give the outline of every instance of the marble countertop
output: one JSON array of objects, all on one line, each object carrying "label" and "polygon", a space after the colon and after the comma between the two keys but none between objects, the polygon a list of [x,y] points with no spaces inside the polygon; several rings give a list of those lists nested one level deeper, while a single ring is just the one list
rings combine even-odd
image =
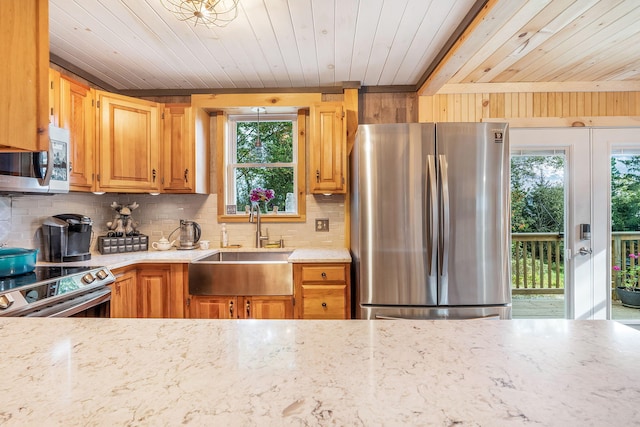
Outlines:
[{"label": "marble countertop", "polygon": [[[292,249],[262,249],[250,248],[226,249],[190,250],[179,250],[173,249],[165,251],[150,250],[146,251],[104,255],[93,252],[91,260],[76,262],[67,262],[63,265],[72,266],[105,266],[111,269],[123,267],[137,263],[188,263],[192,261],[220,251],[236,252],[241,251],[293,251],[288,262],[297,263],[342,262],[351,262],[351,257],[348,249],[316,249],[312,248]],[[58,263],[39,262],[38,265],[61,265]]]},{"label": "marble countertop", "polygon": [[636,368],[640,350],[640,332],[612,321],[528,320],[496,321],[231,321],[172,319],[75,319],[1,318],[0,325],[4,371],[0,388],[3,398],[0,421],[3,426],[47,425],[245,425],[325,425],[542,426],[627,426],[640,424],[640,369]]}]

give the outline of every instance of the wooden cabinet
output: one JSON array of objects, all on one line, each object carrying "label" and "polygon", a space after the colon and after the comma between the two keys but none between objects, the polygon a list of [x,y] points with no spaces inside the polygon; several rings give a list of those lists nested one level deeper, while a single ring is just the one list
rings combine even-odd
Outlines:
[{"label": "wooden cabinet", "polygon": [[222,319],[293,319],[293,301],[292,296],[191,296],[191,318]]},{"label": "wooden cabinet", "polygon": [[110,313],[110,317],[115,318],[134,318],[138,317],[137,298],[137,270],[134,268],[125,268],[112,271],[117,280],[110,285],[111,289]]},{"label": "wooden cabinet", "polygon": [[309,174],[310,192],[316,194],[321,193],[346,193],[346,138],[343,123],[343,110],[342,103],[326,102],[312,105],[311,110],[311,125]]},{"label": "wooden cabinet", "polygon": [[160,192],[160,136],[161,132],[160,121],[161,104],[96,90],[97,109],[98,167],[98,178],[96,187],[97,191],[122,192]]},{"label": "wooden cabinet", "polygon": [[69,130],[70,134],[70,158],[71,162],[70,181],[70,190],[77,191],[93,191],[95,182],[95,122],[94,103],[95,91],[88,87],[65,76],[61,76],[59,80],[59,126]]},{"label": "wooden cabinet", "polygon": [[56,126],[60,126],[60,81],[61,75],[57,70],[49,69],[48,77],[49,77],[48,91],[49,119],[49,124]]},{"label": "wooden cabinet", "polygon": [[49,147],[48,129],[49,119],[48,97],[49,67],[48,0],[1,0],[0,5],[0,57],[5,59],[0,71],[0,151],[46,151]]},{"label": "wooden cabinet", "polygon": [[172,193],[190,193],[195,191],[196,178],[194,140],[191,130],[192,123],[191,116],[191,106],[182,104],[169,105],[164,106],[163,119],[163,155],[162,184],[163,192]]},{"label": "wooden cabinet", "polygon": [[294,294],[296,299],[295,312],[295,317],[299,319],[351,319],[350,284],[350,264],[346,263],[338,264],[294,264]]},{"label": "wooden cabinet", "polygon": [[139,264],[137,278],[139,317],[146,318],[184,318],[186,305],[187,269],[187,264]]},{"label": "wooden cabinet", "polygon": [[113,271],[117,281],[110,285],[112,290],[111,301],[111,317],[165,318],[184,318],[186,313],[186,304],[187,264],[140,264]]},{"label": "wooden cabinet", "polygon": [[213,319],[236,319],[237,317],[238,306],[237,297],[233,296],[190,296],[190,318]]}]

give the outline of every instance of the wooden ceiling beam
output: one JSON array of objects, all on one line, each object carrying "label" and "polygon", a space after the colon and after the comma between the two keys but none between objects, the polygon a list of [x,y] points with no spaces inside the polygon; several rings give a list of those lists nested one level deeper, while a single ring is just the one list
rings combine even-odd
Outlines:
[{"label": "wooden ceiling beam", "polygon": [[418,95],[434,95],[443,85],[447,83],[475,52],[482,48],[487,39],[491,38],[514,13],[522,7],[526,2],[522,0],[488,0],[441,60],[418,89]]},{"label": "wooden ceiling beam", "polygon": [[436,94],[458,94],[481,93],[524,93],[547,92],[631,92],[640,91],[640,81],[632,81],[629,80],[625,81],[563,82],[524,82],[502,83],[472,83],[450,84],[442,85]]}]

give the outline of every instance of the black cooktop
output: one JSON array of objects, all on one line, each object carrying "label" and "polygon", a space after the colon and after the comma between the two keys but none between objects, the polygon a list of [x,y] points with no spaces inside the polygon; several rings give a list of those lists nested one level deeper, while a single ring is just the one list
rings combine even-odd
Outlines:
[{"label": "black cooktop", "polygon": [[37,267],[31,272],[15,276],[4,277],[0,277],[0,291],[3,291],[30,285],[41,282],[54,281],[58,279],[95,269],[97,267],[91,267],[77,266],[73,267],[65,266],[43,266],[41,267]]}]

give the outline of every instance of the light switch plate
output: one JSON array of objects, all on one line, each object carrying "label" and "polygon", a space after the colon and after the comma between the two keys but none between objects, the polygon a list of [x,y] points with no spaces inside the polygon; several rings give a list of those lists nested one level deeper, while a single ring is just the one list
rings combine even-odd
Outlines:
[{"label": "light switch plate", "polygon": [[328,232],[329,230],[329,219],[316,219],[315,222],[315,231],[318,232]]}]

